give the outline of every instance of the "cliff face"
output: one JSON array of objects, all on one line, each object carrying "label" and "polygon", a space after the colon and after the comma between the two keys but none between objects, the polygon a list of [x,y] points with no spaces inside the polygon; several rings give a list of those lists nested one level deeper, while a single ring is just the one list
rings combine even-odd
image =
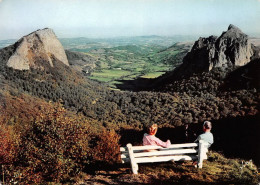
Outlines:
[{"label": "cliff face", "polygon": [[62,62],[68,66],[69,64],[63,47],[52,30],[47,28],[46,29],[38,30],[26,36],[22,37],[19,41],[14,44],[15,48],[14,52],[8,60],[7,62],[7,66],[19,70],[28,70],[31,68],[39,69],[44,68],[42,64],[46,65],[47,64],[53,67],[53,59],[58,60]]},{"label": "cliff face", "polygon": [[190,73],[208,71],[212,70],[212,68],[216,67],[220,67],[243,66],[249,62],[250,62],[251,58],[254,54],[251,43],[249,40],[247,35],[243,33],[240,29],[233,25],[230,25],[227,31],[222,33],[220,37],[211,36],[207,38],[199,38],[199,40],[195,42],[190,52],[185,56],[183,60],[183,64],[181,67],[184,73],[186,72]]},{"label": "cliff face", "polygon": [[216,58],[213,58],[209,70],[210,70],[214,67],[220,67],[224,66],[225,67],[230,65],[239,66],[243,66],[249,62],[253,54],[252,44],[249,40],[247,35],[245,34],[238,28],[233,25],[230,25],[227,31],[223,33],[222,34],[217,40],[215,44]]}]

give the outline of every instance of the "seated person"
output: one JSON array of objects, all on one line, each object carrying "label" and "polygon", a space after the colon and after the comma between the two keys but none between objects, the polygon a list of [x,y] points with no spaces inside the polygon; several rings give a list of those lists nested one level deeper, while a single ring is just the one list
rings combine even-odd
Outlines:
[{"label": "seated person", "polygon": [[149,127],[148,126],[147,132],[149,133],[145,133],[143,137],[143,143],[144,147],[146,145],[151,145],[164,147],[166,148],[170,146],[171,144],[170,140],[168,140],[165,142],[161,141],[159,138],[155,137],[155,135],[157,132],[158,128],[157,124],[154,124]]},{"label": "seated person", "polygon": [[[200,142],[198,141],[202,140],[207,143],[206,148],[207,146],[207,151],[206,151],[207,153],[208,149],[213,143],[214,142],[213,135],[211,132],[212,125],[211,122],[207,121],[206,120],[203,124],[203,129],[204,133],[198,136],[196,140],[193,142]],[[196,168],[198,164],[198,161],[194,161],[193,164]]]},{"label": "seated person", "polygon": [[209,148],[213,143],[214,142],[213,135],[211,132],[212,125],[211,122],[207,121],[206,120],[203,124],[203,129],[204,133],[198,136],[197,139],[193,142],[199,142],[199,140],[202,140],[206,142],[207,144],[207,148]]}]

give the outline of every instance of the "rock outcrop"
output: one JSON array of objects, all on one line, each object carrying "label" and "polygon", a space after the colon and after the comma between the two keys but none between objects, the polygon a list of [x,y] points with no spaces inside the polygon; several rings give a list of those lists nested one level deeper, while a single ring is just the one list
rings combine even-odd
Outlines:
[{"label": "rock outcrop", "polygon": [[41,30],[38,30],[28,35],[23,37],[13,45],[16,47],[13,53],[7,62],[7,66],[19,70],[28,70],[32,68],[37,69],[41,69],[45,65],[49,65],[53,67],[53,60],[58,60],[68,66],[69,65],[68,60],[63,47],[57,38],[55,34],[51,29],[46,28]]},{"label": "rock outcrop", "polygon": [[212,70],[215,67],[221,67],[223,68],[237,66],[243,66],[249,62],[250,62],[251,58],[254,54],[253,47],[246,34],[243,33],[240,29],[233,25],[230,25],[227,31],[222,33],[220,37],[212,36],[205,38],[199,38],[194,44],[190,52],[184,57],[182,66],[180,66],[180,70],[184,73],[194,73]]}]

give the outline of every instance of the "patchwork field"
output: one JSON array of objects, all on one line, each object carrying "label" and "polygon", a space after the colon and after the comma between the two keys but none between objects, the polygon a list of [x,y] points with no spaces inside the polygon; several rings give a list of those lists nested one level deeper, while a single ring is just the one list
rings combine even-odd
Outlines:
[{"label": "patchwork field", "polygon": [[118,81],[130,80],[134,80],[140,78],[156,78],[168,71],[170,71],[181,63],[182,58],[183,54],[188,52],[188,48],[184,45],[174,45],[167,48],[160,46],[147,46],[139,45],[123,46],[111,48],[107,48],[95,50],[89,52],[99,58],[98,62],[96,63],[97,67],[91,74],[89,77],[91,79],[107,83],[111,87],[116,89],[115,85],[119,83]]},{"label": "patchwork field", "polygon": [[[134,80],[142,78],[149,79],[158,77],[166,72],[171,70],[182,63],[182,59],[189,50],[192,44],[185,40],[192,40],[191,38],[167,37],[149,36],[151,37],[118,38],[112,39],[88,39],[84,38],[74,39],[60,39],[65,49],[72,51],[80,52],[89,55],[96,60],[95,64],[96,66],[91,73],[88,73],[88,77],[93,80],[100,82],[104,82],[112,88],[115,89],[117,84],[122,84],[122,81]],[[83,64],[83,70],[86,65]],[[184,41],[186,42],[179,42]]]}]

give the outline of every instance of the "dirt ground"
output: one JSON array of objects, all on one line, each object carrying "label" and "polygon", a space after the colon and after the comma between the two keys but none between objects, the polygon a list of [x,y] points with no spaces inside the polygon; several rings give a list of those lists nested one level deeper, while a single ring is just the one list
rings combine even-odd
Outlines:
[{"label": "dirt ground", "polygon": [[195,168],[192,163],[192,161],[178,162],[153,163],[145,164],[139,164],[139,174],[135,175],[131,173],[130,164],[119,165],[110,170],[110,169],[103,170],[97,171],[93,175],[88,174],[82,175],[79,179],[76,184],[79,185],[111,185],[132,185],[130,184],[147,185],[149,184],[154,185],[168,185],[172,184],[177,185],[194,185],[201,184],[232,185],[230,184],[237,185],[255,185],[260,182],[260,177],[258,172],[255,166],[251,167],[251,166],[244,167],[241,169],[240,163],[241,161],[230,159],[221,158],[221,156],[215,156],[214,155],[215,159],[210,158],[202,164],[204,165],[202,169]]}]

